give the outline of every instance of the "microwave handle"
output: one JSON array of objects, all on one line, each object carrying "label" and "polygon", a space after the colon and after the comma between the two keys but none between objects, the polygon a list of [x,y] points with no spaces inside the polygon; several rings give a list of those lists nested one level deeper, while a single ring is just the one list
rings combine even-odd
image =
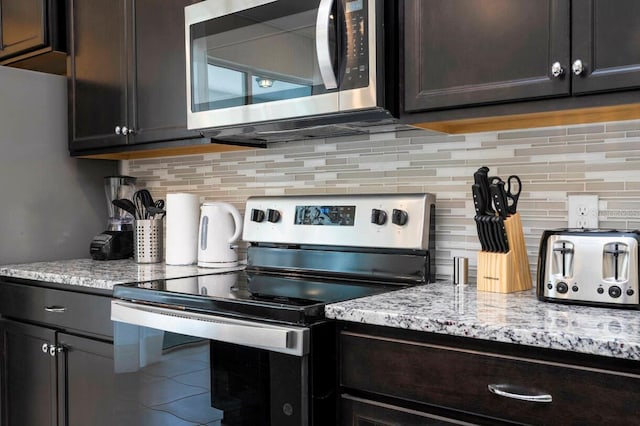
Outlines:
[{"label": "microwave handle", "polygon": [[335,89],[338,87],[336,75],[333,68],[331,58],[329,42],[330,18],[332,8],[334,0],[321,0],[320,3],[316,23],[316,50],[320,74],[326,89]]}]

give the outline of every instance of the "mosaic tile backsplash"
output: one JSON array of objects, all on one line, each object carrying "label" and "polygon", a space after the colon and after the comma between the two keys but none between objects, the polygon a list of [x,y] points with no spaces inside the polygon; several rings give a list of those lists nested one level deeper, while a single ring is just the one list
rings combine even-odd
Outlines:
[{"label": "mosaic tile backsplash", "polygon": [[531,269],[535,273],[540,235],[544,229],[567,227],[567,196],[574,194],[595,194],[599,196],[599,228],[640,229],[640,120],[585,125],[454,135],[432,135],[419,130],[406,132],[274,144],[265,149],[127,161],[121,163],[122,172],[139,178],[139,186],[146,186],[156,198],[165,196],[167,192],[189,192],[199,194],[201,201],[227,201],[243,211],[246,198],[253,195],[431,192],[437,196],[436,239],[437,273],[439,278],[450,278],[453,256],[465,256],[470,258],[470,276],[475,277],[476,253],[480,248],[473,219],[474,213],[470,187],[475,169],[484,165],[491,167],[490,175],[507,176],[517,173],[522,179],[523,189],[518,206],[522,219]]}]

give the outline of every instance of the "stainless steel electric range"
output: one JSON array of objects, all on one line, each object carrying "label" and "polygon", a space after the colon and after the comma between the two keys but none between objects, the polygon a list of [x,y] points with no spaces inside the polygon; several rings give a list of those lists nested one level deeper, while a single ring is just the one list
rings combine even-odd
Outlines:
[{"label": "stainless steel electric range", "polygon": [[128,376],[135,375],[142,395],[144,383],[152,383],[156,393],[162,381],[156,379],[156,371],[174,371],[165,386],[179,384],[185,394],[171,405],[167,401],[157,404],[142,399],[137,402],[142,408],[130,416],[141,422],[150,409],[167,413],[188,424],[253,425],[323,425],[336,423],[335,339],[333,322],[324,318],[325,304],[386,292],[434,280],[434,224],[435,198],[430,194],[386,194],[382,195],[336,195],[250,198],[246,203],[243,234],[243,240],[248,243],[246,269],[213,271],[209,275],[135,283],[115,286],[111,312],[114,323],[116,372]]}]

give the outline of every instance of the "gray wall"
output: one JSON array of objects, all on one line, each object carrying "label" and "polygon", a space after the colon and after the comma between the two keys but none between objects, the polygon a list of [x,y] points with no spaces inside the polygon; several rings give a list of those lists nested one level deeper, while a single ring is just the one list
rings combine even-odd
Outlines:
[{"label": "gray wall", "polygon": [[92,237],[106,228],[107,213],[102,177],[117,173],[117,162],[73,159],[69,157],[67,145],[67,89],[65,77],[5,67],[0,68],[0,264],[89,257],[89,245]]}]

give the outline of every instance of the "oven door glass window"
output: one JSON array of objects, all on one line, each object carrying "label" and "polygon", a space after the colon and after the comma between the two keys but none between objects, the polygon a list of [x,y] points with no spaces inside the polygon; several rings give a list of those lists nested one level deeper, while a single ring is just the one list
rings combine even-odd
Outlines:
[{"label": "oven door glass window", "polygon": [[[326,27],[318,33],[317,23],[319,12],[318,1],[280,0],[190,25],[191,83],[191,108],[193,112],[206,111],[299,98],[306,98],[336,90],[325,83],[323,72],[337,69],[336,40],[336,8],[327,11]],[[319,35],[322,39],[319,55],[316,42]]]},{"label": "oven door glass window", "polygon": [[193,337],[141,326],[114,321],[114,361],[116,392],[118,396],[118,424],[128,426],[187,425],[205,425],[236,426],[253,425],[276,426],[298,426],[307,422],[308,412],[306,395],[307,383],[307,358],[273,352],[265,350]]}]

